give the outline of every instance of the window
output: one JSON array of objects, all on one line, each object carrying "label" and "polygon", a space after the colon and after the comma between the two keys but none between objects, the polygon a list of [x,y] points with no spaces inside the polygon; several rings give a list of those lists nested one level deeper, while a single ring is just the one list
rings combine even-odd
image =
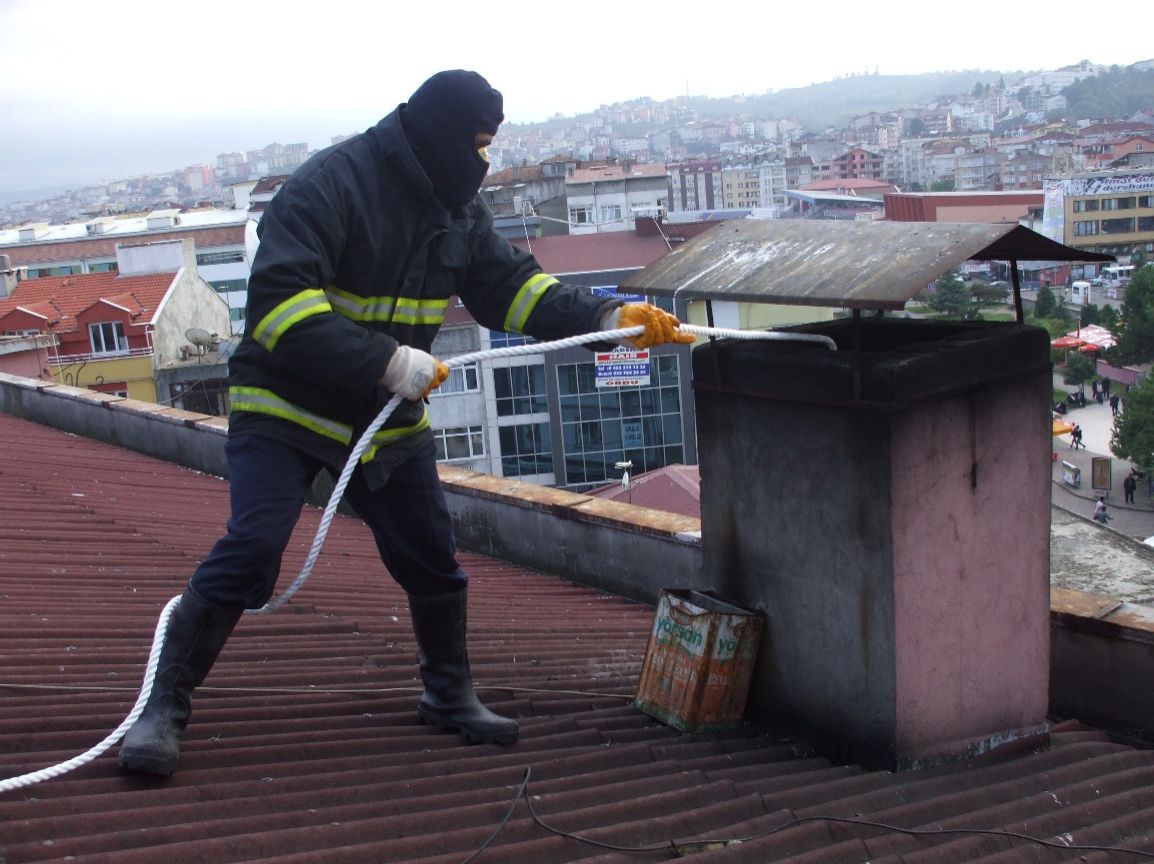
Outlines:
[{"label": "window", "polygon": [[437,448],[437,460],[442,461],[468,459],[485,455],[483,430],[481,426],[470,426],[468,427],[452,427],[434,430],[434,435]]},{"label": "window", "polygon": [[1135,197],[1121,197],[1119,198],[1111,198],[1103,199],[1101,203],[1103,211],[1113,211],[1129,209],[1133,209],[1135,204]]},{"label": "window", "polygon": [[498,416],[508,416],[548,412],[545,379],[545,367],[538,364],[493,369],[494,385]]},{"label": "window", "polygon": [[475,392],[479,390],[478,368],[475,362],[462,367],[452,367],[448,377],[442,385],[431,392],[430,397],[442,396],[456,393]]},{"label": "window", "polygon": [[620,205],[603,205],[600,209],[600,221],[603,223],[617,222],[621,221],[621,209]]},{"label": "window", "polygon": [[198,253],[196,256],[196,262],[198,266],[214,265],[232,263],[242,263],[244,260],[244,253],[241,249],[234,251],[226,251]]},{"label": "window", "polygon": [[1073,212],[1077,213],[1088,212],[1095,212],[1099,210],[1099,200],[1074,200]]},{"label": "window", "polygon": [[247,280],[243,279],[233,279],[229,280],[215,280],[208,282],[217,293],[223,293],[237,291],[242,291],[247,289]]},{"label": "window", "polygon": [[553,468],[550,440],[550,423],[531,423],[499,427],[502,477],[515,477],[553,473]]},{"label": "window", "polygon": [[93,353],[128,353],[128,344],[124,334],[122,322],[106,322],[102,323],[89,325],[90,342]]},{"label": "window", "polygon": [[1098,234],[1098,224],[1096,220],[1088,220],[1086,221],[1078,221],[1074,222],[1074,236],[1090,236]]},{"label": "window", "polygon": [[1137,197],[1137,204],[1138,208],[1149,208],[1154,207],[1154,195],[1142,195]]},{"label": "window", "polygon": [[111,262],[102,262],[90,264],[88,269],[90,273],[107,272],[118,272],[118,266],[117,262],[113,261]]},{"label": "window", "polygon": [[1137,230],[1140,232],[1147,232],[1154,231],[1154,216],[1141,216],[1137,218]]},{"label": "window", "polygon": [[534,340],[530,337],[519,334],[508,333],[501,331],[489,330],[489,343],[491,348],[507,347],[532,343]]},{"label": "window", "polygon": [[574,224],[582,225],[594,223],[594,215],[592,207],[569,207],[569,223]]},{"label": "window", "polygon": [[1105,219],[1101,220],[1101,234],[1109,234],[1134,233],[1135,229],[1135,218],[1119,218],[1117,219]]}]

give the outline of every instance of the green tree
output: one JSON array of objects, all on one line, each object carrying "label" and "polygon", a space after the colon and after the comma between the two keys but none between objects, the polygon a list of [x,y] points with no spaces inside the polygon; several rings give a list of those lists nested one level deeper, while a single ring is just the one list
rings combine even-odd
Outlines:
[{"label": "green tree", "polygon": [[1083,326],[1092,325],[1101,325],[1102,312],[1096,304],[1090,303],[1083,306],[1081,310],[1080,321]]},{"label": "green tree", "polygon": [[1047,319],[1055,317],[1058,313],[1058,302],[1052,290],[1047,286],[1043,286],[1038,292],[1035,302],[1034,311],[1034,316],[1039,319]]},{"label": "green tree", "polygon": [[974,299],[983,306],[1004,304],[1008,301],[1009,285],[1001,281],[996,284],[982,282],[975,282],[971,289]]},{"label": "green tree", "polygon": [[1075,351],[1070,353],[1069,359],[1063,375],[1064,383],[1078,386],[1080,391],[1084,394],[1084,384],[1096,376],[1096,364],[1085,354]]},{"label": "green tree", "polygon": [[944,179],[936,180],[931,185],[931,192],[944,192],[955,191],[955,181],[951,178],[946,178]]},{"label": "green tree", "polygon": [[1112,332],[1116,333],[1118,325],[1118,314],[1116,309],[1112,306],[1106,305],[1100,311],[1098,324]]},{"label": "green tree", "polygon": [[1129,461],[1146,473],[1154,472],[1154,377],[1148,376],[1126,394],[1124,408],[1115,419],[1115,429],[1112,437],[1111,448],[1114,454]]},{"label": "green tree", "polygon": [[963,320],[972,320],[978,315],[979,305],[972,300],[970,290],[960,279],[956,274],[951,272],[937,280],[936,289],[929,299],[929,304],[931,308],[947,317],[956,318]]},{"label": "green tree", "polygon": [[1126,289],[1120,313],[1117,333],[1118,343],[1111,352],[1111,359],[1116,362],[1129,364],[1146,362],[1154,358],[1154,266],[1147,265],[1136,271]]}]

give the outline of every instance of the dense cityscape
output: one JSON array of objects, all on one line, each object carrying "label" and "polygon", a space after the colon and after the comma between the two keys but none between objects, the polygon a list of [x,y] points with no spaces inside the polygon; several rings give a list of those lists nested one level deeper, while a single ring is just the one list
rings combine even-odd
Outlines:
[{"label": "dense cityscape", "polygon": [[[1121,159],[1154,159],[1154,93],[1143,107],[1121,116],[1069,117],[1067,87],[1111,72],[1111,66],[1085,62],[1008,81],[995,72],[978,77],[970,91],[935,97],[921,104],[873,110],[848,118],[841,126],[817,129],[795,117],[765,117],[749,99],[713,100],[709,112],[687,97],[661,102],[645,99],[603,106],[590,114],[529,125],[506,124],[491,150],[491,185],[524,167],[560,158],[582,164],[613,160],[675,167],[705,161],[720,171],[746,172],[751,182],[729,184],[730,193],[714,207],[786,208],[785,190],[821,180],[866,179],[882,181],[904,191],[1041,189],[1044,177],[1109,167]],[[16,201],[0,209],[0,228],[162,209],[236,206],[233,187],[272,175],[288,175],[318,149],[302,141],[216,155],[214,164],[194,164],[165,173],[123,178],[81,187],[49,199]],[[1126,70],[1150,74],[1154,61],[1145,61]],[[671,212],[689,203],[672,196]]]}]

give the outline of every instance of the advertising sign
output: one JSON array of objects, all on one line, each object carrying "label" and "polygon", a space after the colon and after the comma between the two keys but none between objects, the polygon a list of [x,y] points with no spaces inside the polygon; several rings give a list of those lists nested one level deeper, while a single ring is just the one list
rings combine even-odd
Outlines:
[{"label": "advertising sign", "polygon": [[618,347],[609,352],[598,352],[595,356],[595,382],[597,388],[636,386],[648,386],[650,382],[650,353],[647,349],[643,350]]},{"label": "advertising sign", "polygon": [[642,303],[646,302],[646,296],[638,294],[620,293],[614,286],[599,286],[590,288],[590,291],[593,296],[621,300],[627,303]]}]

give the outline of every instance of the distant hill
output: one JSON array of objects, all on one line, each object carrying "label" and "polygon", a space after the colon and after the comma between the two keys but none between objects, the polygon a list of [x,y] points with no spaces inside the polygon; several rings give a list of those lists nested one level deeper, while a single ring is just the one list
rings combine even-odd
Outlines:
[{"label": "distant hill", "polygon": [[[914,75],[857,75],[802,87],[761,94],[714,98],[699,96],[681,97],[660,103],[638,97],[639,103],[688,105],[701,119],[792,119],[807,131],[819,133],[827,129],[842,127],[855,117],[873,112],[883,113],[922,106],[936,99],[963,96],[972,93],[976,84],[993,85],[1001,80],[1013,87],[1028,71],[962,70]],[[1069,119],[1095,119],[1103,117],[1120,117],[1154,105],[1154,71],[1139,71],[1137,67],[1115,68],[1100,77],[1084,79],[1065,91],[1070,101]],[[519,129],[561,127],[575,120],[592,117],[593,111],[576,118],[559,118],[536,124],[506,124]],[[656,129],[654,124],[615,124],[614,132],[625,136],[643,135]]]},{"label": "distant hill", "polygon": [[969,94],[977,83],[996,84],[1001,77],[1011,84],[1025,73],[982,70],[967,70],[916,75],[861,75],[762,95],[723,99],[691,99],[690,104],[704,117],[729,117],[745,115],[767,118],[790,118],[809,131],[818,132],[828,128],[843,126],[856,116],[872,112],[885,112],[912,108],[937,98]]}]

